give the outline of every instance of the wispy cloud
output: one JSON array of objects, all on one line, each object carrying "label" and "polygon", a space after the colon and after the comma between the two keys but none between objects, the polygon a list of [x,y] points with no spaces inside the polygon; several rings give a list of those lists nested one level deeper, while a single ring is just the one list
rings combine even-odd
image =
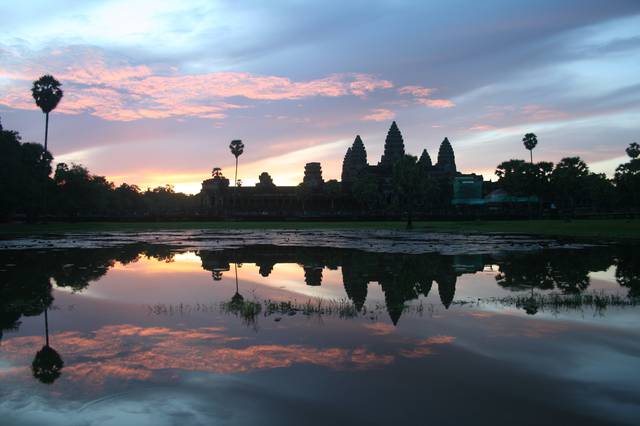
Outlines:
[{"label": "wispy cloud", "polygon": [[362,120],[367,121],[386,121],[390,120],[394,118],[396,114],[392,111],[388,109],[373,109],[366,115],[362,117]]},{"label": "wispy cloud", "polygon": [[411,95],[415,97],[427,97],[431,95],[436,89],[413,85],[409,86],[404,86],[399,88],[398,91],[400,94],[407,95]]},{"label": "wispy cloud", "polygon": [[486,124],[476,124],[469,128],[468,129],[469,131],[476,132],[492,130],[496,129],[495,128],[494,126]]},{"label": "wispy cloud", "polygon": [[398,89],[398,93],[402,95],[408,95],[414,98],[414,102],[418,104],[427,106],[427,107],[440,109],[447,108],[451,108],[455,106],[455,104],[452,100],[446,99],[434,99],[429,97],[437,90],[435,88],[431,88],[415,85],[411,85],[407,86],[404,86]]},{"label": "wispy cloud", "polygon": [[419,98],[415,100],[418,103],[427,106],[431,108],[442,109],[451,108],[455,107],[455,103],[451,100],[447,99],[437,99]]}]

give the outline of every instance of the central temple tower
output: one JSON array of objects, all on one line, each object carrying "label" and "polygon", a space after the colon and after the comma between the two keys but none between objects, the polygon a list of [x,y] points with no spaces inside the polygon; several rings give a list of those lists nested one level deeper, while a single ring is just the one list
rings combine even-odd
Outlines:
[{"label": "central temple tower", "polygon": [[386,138],[384,148],[384,153],[381,159],[380,164],[381,166],[390,167],[402,158],[405,153],[403,139],[402,135],[395,121],[393,121]]}]

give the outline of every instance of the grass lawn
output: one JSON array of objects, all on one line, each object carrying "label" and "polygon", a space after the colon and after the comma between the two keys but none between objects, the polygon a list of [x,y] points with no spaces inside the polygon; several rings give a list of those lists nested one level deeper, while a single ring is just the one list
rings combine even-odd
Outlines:
[{"label": "grass lawn", "polygon": [[[285,221],[279,222],[219,222],[97,222],[30,224],[0,224],[0,237],[51,234],[60,234],[69,232],[150,231],[156,230],[209,229],[385,229],[405,230],[405,222],[302,222]],[[477,221],[448,221],[414,222],[414,232],[434,231],[474,233],[512,233],[553,236],[625,239],[640,239],[640,220],[611,219],[601,220],[574,220],[570,222],[562,220]]]}]

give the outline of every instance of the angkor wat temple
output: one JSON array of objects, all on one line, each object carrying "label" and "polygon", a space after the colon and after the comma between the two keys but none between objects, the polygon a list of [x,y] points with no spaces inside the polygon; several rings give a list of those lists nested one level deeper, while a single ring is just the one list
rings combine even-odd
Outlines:
[{"label": "angkor wat temple", "polygon": [[[404,141],[401,132],[394,120],[389,130],[385,142],[383,155],[377,165],[368,165],[366,150],[361,138],[357,135],[352,146],[347,151],[343,161],[342,172],[342,187],[348,191],[362,173],[367,173],[377,178],[382,184],[392,178],[394,165],[405,155]],[[429,174],[452,177],[457,174],[454,152],[449,140],[445,137],[440,146],[438,153],[437,163],[433,165],[431,158],[426,149],[423,150],[418,162]]]},{"label": "angkor wat temple", "polygon": [[[234,188],[218,169],[214,169],[213,177],[202,182],[201,198],[204,210],[209,214],[218,215],[282,217],[328,217],[372,216],[385,217],[402,216],[402,208],[395,202],[397,190],[394,180],[394,171],[398,164],[406,155],[403,136],[395,121],[391,125],[385,140],[383,156],[376,165],[369,164],[365,147],[361,137],[357,135],[351,147],[347,149],[342,166],[341,183],[335,180],[323,181],[321,163],[311,162],[305,165],[303,181],[297,186],[276,186],[267,171],[260,174],[258,183],[253,187],[242,187]],[[482,177],[474,174],[463,174],[458,172],[453,147],[446,136],[440,145],[436,164],[424,148],[417,162],[432,184],[432,192],[424,197],[429,199],[417,213],[425,215],[450,211],[453,199],[482,199]]]}]

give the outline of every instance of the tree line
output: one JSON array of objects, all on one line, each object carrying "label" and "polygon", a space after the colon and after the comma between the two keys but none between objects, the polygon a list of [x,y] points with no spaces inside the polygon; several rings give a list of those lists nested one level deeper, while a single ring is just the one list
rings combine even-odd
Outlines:
[{"label": "tree line", "polygon": [[[45,208],[47,215],[69,218],[114,217],[186,217],[201,213],[201,196],[177,193],[171,185],[160,186],[143,190],[136,185],[124,183],[117,186],[103,176],[95,175],[82,165],[59,163],[53,168],[51,154],[40,144],[22,141],[18,132],[3,129],[0,123],[0,218],[5,219],[17,216],[32,220],[43,215]],[[499,180],[488,188],[502,189],[512,196],[536,196],[540,209],[552,206],[560,211],[571,213],[579,209],[595,212],[640,208],[640,145],[632,142],[626,150],[629,160],[617,167],[612,179],[603,174],[590,171],[588,166],[580,157],[567,157],[554,164],[546,161],[536,162],[514,159],[500,163],[494,171]],[[430,174],[415,156],[406,155],[395,166],[390,180],[382,191],[375,177],[362,173],[351,188],[351,195],[362,211],[385,211],[390,208],[402,210],[411,219],[413,215],[436,210],[445,212],[449,209],[452,193],[451,177]],[[338,190],[331,190],[329,195],[336,197],[345,196]]]},{"label": "tree line", "polygon": [[[596,212],[626,209],[640,209],[640,147],[639,143],[631,143],[626,150],[629,160],[616,168],[614,177],[610,179],[603,173],[593,173],[588,166],[579,156],[562,158],[558,163],[546,162],[533,162],[532,155],[530,162],[514,159],[503,162],[497,166],[495,173],[498,177],[497,186],[515,196],[534,196],[538,198],[540,205],[551,205],[570,214],[578,208]],[[525,147],[531,151],[537,144],[537,137],[532,133],[525,135],[523,140]]]},{"label": "tree line", "polygon": [[[142,190],[137,186],[125,183],[117,186],[102,176],[91,174],[87,168],[77,164],[58,163],[52,170],[52,155],[39,144],[22,141],[18,132],[3,129],[0,122],[0,219],[7,219],[18,216],[28,219],[35,219],[45,214],[62,217],[71,218],[77,217],[160,216],[184,215],[196,210],[199,205],[198,197],[175,192],[172,186],[168,185]],[[47,203],[43,202],[45,195]]]},{"label": "tree line", "polygon": [[[45,115],[45,132],[44,145],[22,141],[18,132],[3,129],[0,121],[0,220],[18,216],[34,219],[45,214],[67,218],[116,217],[193,216],[201,213],[201,196],[177,193],[170,184],[143,191],[138,186],[124,183],[117,187],[103,176],[93,175],[83,165],[59,163],[52,171],[53,158],[48,149],[48,132],[49,116],[64,96],[61,83],[50,75],[45,75],[34,81],[31,92],[35,102]],[[541,210],[551,208],[572,214],[577,208],[593,212],[640,208],[640,145],[632,142],[626,150],[630,160],[618,166],[612,179],[601,173],[593,173],[580,157],[567,157],[554,164],[546,161],[533,163],[533,151],[539,142],[535,133],[526,133],[522,140],[525,148],[530,151],[530,161],[514,159],[500,163],[496,169],[497,183],[486,186],[487,190],[502,189],[512,197],[535,197]],[[393,166],[390,178],[382,180],[362,170],[347,193],[354,203],[346,203],[353,212],[405,213],[409,226],[414,215],[438,211],[441,215],[450,212],[453,193],[452,182],[454,175],[431,174],[425,159],[406,155]],[[235,159],[234,185],[236,189],[242,184],[238,176],[238,158],[244,151],[242,140],[233,140],[229,148]],[[324,195],[334,199],[345,199],[345,191],[336,180],[325,184]],[[274,186],[268,174],[262,174],[258,187],[268,189]],[[298,190],[302,199],[310,196],[302,185]],[[214,168],[214,176],[222,177],[220,169]]]}]

